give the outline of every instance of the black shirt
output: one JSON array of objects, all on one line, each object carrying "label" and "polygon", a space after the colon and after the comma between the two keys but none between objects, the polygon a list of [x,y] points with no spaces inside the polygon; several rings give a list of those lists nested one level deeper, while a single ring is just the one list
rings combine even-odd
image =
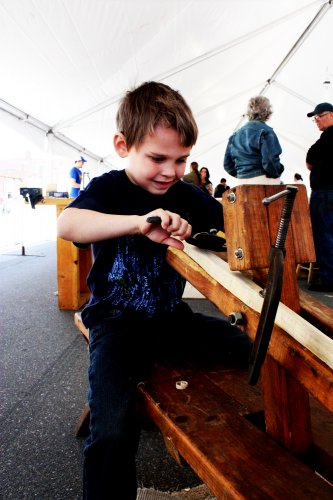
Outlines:
[{"label": "black shirt", "polygon": [[[87,328],[110,309],[132,310],[150,317],[170,312],[176,309],[181,301],[186,281],[165,261],[166,245],[155,243],[145,236],[139,235],[129,235],[93,243],[94,262],[87,281],[91,294],[90,300],[82,313],[83,322]],[[201,189],[191,184],[179,181],[163,195],[155,195],[132,183],[126,175],[125,170],[109,172],[91,180],[87,188],[68,206],[110,214],[131,215],[144,215],[158,208],[165,209],[180,215],[192,225],[192,234],[212,229],[223,230],[223,214],[222,205],[212,197],[207,196]]]},{"label": "black shirt", "polygon": [[310,186],[312,190],[333,190],[333,125],[322,132],[320,137],[310,148],[307,153],[306,162],[313,166],[310,174]]},{"label": "black shirt", "polygon": [[221,198],[223,194],[226,190],[230,189],[230,187],[228,185],[218,184],[215,189],[214,193],[214,197],[217,198]]}]

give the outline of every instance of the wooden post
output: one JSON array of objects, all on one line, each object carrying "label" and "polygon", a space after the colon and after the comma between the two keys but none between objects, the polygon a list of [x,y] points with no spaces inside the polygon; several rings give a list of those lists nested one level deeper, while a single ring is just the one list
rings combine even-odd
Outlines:
[{"label": "wooden post", "polygon": [[[70,242],[57,237],[57,269],[58,291],[58,305],[60,309],[69,310],[78,310],[89,300],[90,292],[86,283],[86,278],[91,267],[92,263],[92,254],[91,247],[84,249],[80,249]],[[64,208],[64,205],[57,205],[57,219]]]},{"label": "wooden post", "polygon": [[[274,360],[268,355],[264,364],[261,379],[263,391],[266,431],[295,455],[303,457],[309,452],[312,442],[309,397],[303,386]],[[286,250],[284,268],[281,301],[291,309],[299,314],[300,310],[299,294],[296,273],[296,262],[293,230],[289,228],[285,246]],[[274,243],[282,207],[283,200],[278,200],[268,207],[268,220],[271,244]],[[270,189],[267,185],[267,193],[270,197],[274,192],[270,193]],[[299,226],[300,231],[304,226]]]},{"label": "wooden post", "polygon": [[[223,201],[225,224],[225,229],[228,251],[228,261],[231,269],[261,269],[261,276],[265,276],[262,269],[268,266],[269,247],[274,243],[283,203],[283,199],[276,200],[266,208],[262,206],[261,200],[283,190],[284,186],[242,185],[233,189],[234,199],[226,197]],[[308,394],[299,382],[295,379],[268,354],[261,372],[266,430],[275,439],[298,456],[305,456],[310,448],[312,442],[309,401]],[[296,196],[292,218],[286,242],[286,251],[281,301],[298,314],[300,311],[299,293],[296,275],[296,262],[315,261],[314,250],[308,204],[304,186],[300,186],[299,191]],[[243,249],[244,258],[240,260],[235,251],[238,247]]]}]

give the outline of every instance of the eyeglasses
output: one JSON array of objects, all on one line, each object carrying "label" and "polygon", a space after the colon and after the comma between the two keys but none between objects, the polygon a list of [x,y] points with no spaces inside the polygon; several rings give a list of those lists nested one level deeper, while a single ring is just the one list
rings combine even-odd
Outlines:
[{"label": "eyeglasses", "polygon": [[312,120],[313,121],[315,122],[316,121],[319,119],[320,119],[331,112],[328,112],[330,111],[326,112],[325,112],[319,115],[315,115]]}]

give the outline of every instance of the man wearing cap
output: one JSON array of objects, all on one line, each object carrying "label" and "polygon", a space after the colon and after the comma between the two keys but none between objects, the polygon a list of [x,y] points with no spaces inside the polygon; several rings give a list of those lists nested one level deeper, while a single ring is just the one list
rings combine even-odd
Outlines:
[{"label": "man wearing cap", "polygon": [[317,263],[319,268],[320,281],[310,284],[309,290],[327,292],[333,292],[333,108],[332,104],[324,102],[317,105],[313,111],[307,114],[308,117],[312,117],[318,128],[322,132],[319,139],[311,146],[306,155],[306,165],[310,172],[310,185],[311,189],[310,204],[310,211]]},{"label": "man wearing cap", "polygon": [[87,161],[83,156],[79,156],[77,160],[75,160],[75,166],[70,169],[69,176],[71,181],[70,196],[71,197],[75,198],[79,195],[81,183],[82,181],[82,170],[83,164]]}]

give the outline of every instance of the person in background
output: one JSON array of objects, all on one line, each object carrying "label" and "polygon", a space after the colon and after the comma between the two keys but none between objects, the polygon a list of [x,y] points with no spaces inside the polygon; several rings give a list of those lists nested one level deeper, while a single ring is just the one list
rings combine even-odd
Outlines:
[{"label": "person in background", "polygon": [[87,161],[83,156],[79,156],[79,157],[76,161],[75,159],[74,165],[70,170],[69,175],[71,183],[69,196],[75,198],[79,195],[81,185],[82,181],[82,170],[83,164]]},{"label": "person in background", "polygon": [[310,186],[311,190],[310,199],[310,211],[316,256],[320,280],[309,285],[308,290],[326,292],[333,292],[333,105],[329,103],[325,102],[317,105],[314,110],[307,114],[308,117],[312,117],[318,128],[322,132],[319,138],[309,149],[306,156],[306,165],[310,172]]},{"label": "person in background", "polygon": [[210,180],[210,173],[207,167],[202,167],[199,172],[200,172],[201,182],[200,188],[210,195],[213,195],[213,192],[214,190],[212,182]]},{"label": "person in background", "polygon": [[278,139],[272,127],[268,126],[267,123],[273,112],[271,104],[268,98],[260,95],[251,98],[248,103],[247,112],[248,122],[239,129],[229,138],[224,158],[224,169],[228,174],[241,180],[243,184],[280,184],[280,177],[285,167],[280,163],[280,157],[282,150]]},{"label": "person in background", "polygon": [[217,198],[221,198],[224,192],[231,188],[225,183],[227,182],[225,178],[221,178],[220,182],[215,188],[214,193],[214,197]]},{"label": "person in background", "polygon": [[194,161],[192,161],[190,165],[190,172],[182,176],[182,179],[184,182],[191,183],[197,186],[197,187],[201,187],[201,177],[199,171],[199,166],[198,162]]},{"label": "person in background", "polygon": [[[65,208],[58,220],[58,237],[83,245],[93,244],[94,263],[88,277],[91,298],[82,312],[83,323],[89,330],[89,381],[90,433],[84,444],[84,500],[100,500],[104,499],[137,500],[137,488],[135,458],[139,443],[141,425],[135,410],[139,401],[138,384],[146,379],[154,362],[164,358],[180,360],[191,355],[203,360],[216,356],[230,362],[242,363],[247,366],[251,343],[246,335],[227,320],[196,313],[182,299],[186,280],[166,262],[167,246],[184,249],[183,241],[193,234],[214,228],[224,231],[222,204],[193,185],[181,181],[190,152],[197,139],[198,129],[191,110],[179,92],[160,82],[147,82],[124,94],[117,113],[117,131],[114,136],[114,147],[119,157],[129,160],[124,170],[114,170],[92,179],[85,190]],[[150,216],[161,220],[149,221]]]},{"label": "person in background", "polygon": [[301,175],[302,174],[296,173],[294,175],[294,183],[298,183],[301,184],[303,183],[303,179]]}]

